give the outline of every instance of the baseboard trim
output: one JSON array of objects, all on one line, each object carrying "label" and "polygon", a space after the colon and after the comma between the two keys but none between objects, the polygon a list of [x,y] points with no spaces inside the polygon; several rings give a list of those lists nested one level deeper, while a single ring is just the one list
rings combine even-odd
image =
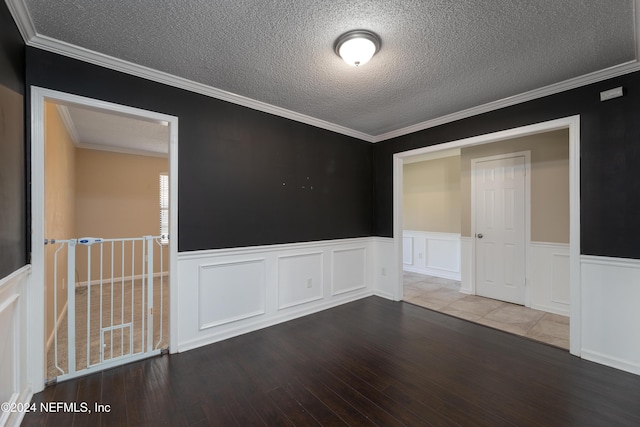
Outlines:
[{"label": "baseboard trim", "polygon": [[[15,411],[17,412],[5,413],[0,418],[0,426],[11,427],[19,427],[21,424],[26,413],[26,411]],[[10,403],[26,406],[30,403],[33,396],[33,392],[31,388],[27,386],[19,395],[15,396],[15,399],[12,399]],[[5,417],[6,413],[8,416]]]},{"label": "baseboard trim", "polygon": [[567,305],[567,309],[563,310],[559,308],[544,305],[536,304],[532,304],[529,308],[546,312],[563,316],[570,317],[569,307]]},{"label": "baseboard trim", "polygon": [[[66,301],[64,306],[59,315],[56,322],[55,328],[59,330],[60,325],[62,321],[68,310],[68,301]],[[48,355],[50,348],[53,343],[55,334],[55,330],[53,330],[47,340],[45,358],[46,360],[46,355]]]},{"label": "baseboard trim", "polygon": [[618,369],[624,371],[629,372],[633,374],[640,375],[640,365],[621,359],[605,355],[601,353],[582,348],[581,351],[581,356],[583,359]]},{"label": "baseboard trim", "polygon": [[461,281],[461,276],[460,272],[456,272],[443,270],[434,268],[424,267],[417,267],[404,265],[403,270],[405,271],[428,275],[452,280]]},{"label": "baseboard trim", "polygon": [[293,311],[271,317],[267,320],[260,320],[251,322],[234,328],[226,329],[223,331],[183,342],[178,344],[177,352],[183,352],[228,339],[234,337],[262,329],[322,311],[374,295],[374,291],[367,291],[356,294],[334,299],[314,306]]},{"label": "baseboard trim", "polygon": [[383,291],[375,290],[373,294],[374,295],[379,297],[384,298],[388,300],[395,301],[394,296],[391,294]]}]

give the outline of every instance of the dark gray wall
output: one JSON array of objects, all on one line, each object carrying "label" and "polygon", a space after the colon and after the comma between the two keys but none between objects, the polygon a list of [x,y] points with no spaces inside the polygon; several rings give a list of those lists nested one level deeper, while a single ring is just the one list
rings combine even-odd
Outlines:
[{"label": "dark gray wall", "polygon": [[185,251],[368,236],[372,234],[372,147],[369,143],[311,126],[121,73],[37,49],[26,48],[27,86],[33,85],[177,116],[179,121],[179,251]]},{"label": "dark gray wall", "polygon": [[[393,172],[392,157],[394,153],[522,126],[578,114],[581,116],[580,142],[581,152],[581,248],[582,254],[640,259],[640,72],[627,75],[436,127],[376,144],[374,148],[374,184],[375,188],[374,215],[374,235],[390,237],[393,233]],[[599,101],[599,92],[623,85],[625,93],[624,97],[603,102]]]},{"label": "dark gray wall", "polygon": [[[180,202],[180,251],[375,235],[392,237],[392,157],[394,153],[577,114],[581,116],[581,253],[593,255],[640,258],[640,175],[637,171],[640,160],[640,73],[631,74],[440,126],[373,145],[327,131],[134,77],[35,49],[27,48],[27,83],[178,116],[180,120]],[[0,73],[4,85],[21,89],[19,50],[21,45],[13,24],[4,25],[10,18],[3,4],[0,14],[2,21],[2,52],[0,56]],[[600,103],[598,93],[617,86],[625,87],[625,97]],[[25,241],[10,244],[12,253],[22,253]],[[13,214],[14,224],[20,230],[19,216]],[[3,221],[2,230],[14,229]]]},{"label": "dark gray wall", "polygon": [[25,86],[24,73],[24,44],[16,26],[4,2],[0,2],[0,279],[27,264],[26,256],[27,250],[25,190],[24,99]]}]

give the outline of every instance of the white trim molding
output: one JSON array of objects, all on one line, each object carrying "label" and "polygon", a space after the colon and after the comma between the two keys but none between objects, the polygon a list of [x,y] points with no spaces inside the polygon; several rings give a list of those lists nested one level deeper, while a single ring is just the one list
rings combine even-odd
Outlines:
[{"label": "white trim molding", "polygon": [[70,114],[68,107],[65,105],[57,104],[56,107],[67,132],[75,146],[78,147],[80,143],[80,139],[78,134],[77,129]]},{"label": "white trim molding", "polygon": [[638,71],[640,71],[640,62],[633,60],[625,63],[553,84],[509,97],[487,103],[433,119],[427,120],[423,122],[393,131],[371,137],[373,143],[379,142],[413,133],[445,124],[504,108],[577,88],[602,81]]},{"label": "white trim molding", "polygon": [[636,29],[636,59],[617,65],[526,92],[466,109],[378,135],[373,135],[250,98],[127,61],[55,39],[38,33],[24,0],[6,0],[9,9],[26,44],[30,46],[128,74],[243,106],[317,127],[373,143],[405,135],[437,126],[566,91],[634,72],[640,70],[640,47],[638,41],[638,26],[640,22],[640,0],[634,0]]},{"label": "white trim molding", "polygon": [[[369,142],[373,142],[374,137],[365,133],[281,107],[263,102],[174,75],[71,44],[42,35],[36,34],[25,41],[27,45],[99,66],[156,82],[213,98],[310,125],[323,129],[349,136]],[[16,0],[15,3],[21,3],[21,0]]]}]

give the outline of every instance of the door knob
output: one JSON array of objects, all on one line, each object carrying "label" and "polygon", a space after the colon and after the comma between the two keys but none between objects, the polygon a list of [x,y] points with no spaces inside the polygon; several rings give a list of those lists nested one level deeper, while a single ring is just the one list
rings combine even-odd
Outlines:
[{"label": "door knob", "polygon": [[482,239],[483,238],[483,234],[479,233],[481,234],[477,234],[477,238]]}]

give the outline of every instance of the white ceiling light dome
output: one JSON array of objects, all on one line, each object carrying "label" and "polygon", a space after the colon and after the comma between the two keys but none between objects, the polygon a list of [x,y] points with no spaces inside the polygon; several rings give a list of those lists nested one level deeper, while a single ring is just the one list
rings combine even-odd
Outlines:
[{"label": "white ceiling light dome", "polygon": [[371,31],[363,30],[353,30],[341,35],[337,40],[335,44],[335,51],[348,65],[357,66],[363,65],[369,61],[380,49],[381,43],[379,36]]}]

